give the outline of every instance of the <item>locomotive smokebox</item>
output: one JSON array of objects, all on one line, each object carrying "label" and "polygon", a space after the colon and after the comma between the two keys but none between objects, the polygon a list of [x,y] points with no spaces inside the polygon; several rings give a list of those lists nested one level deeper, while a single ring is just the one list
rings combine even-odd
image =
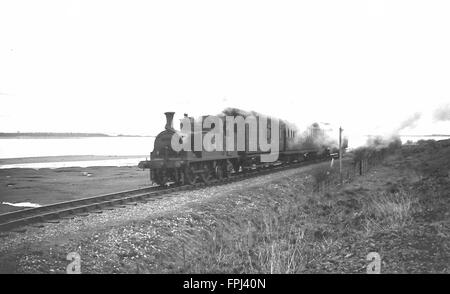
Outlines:
[{"label": "locomotive smokebox", "polygon": [[175,112],[165,112],[166,120],[166,124],[165,129],[167,130],[171,130],[175,129],[173,127],[173,119]]}]

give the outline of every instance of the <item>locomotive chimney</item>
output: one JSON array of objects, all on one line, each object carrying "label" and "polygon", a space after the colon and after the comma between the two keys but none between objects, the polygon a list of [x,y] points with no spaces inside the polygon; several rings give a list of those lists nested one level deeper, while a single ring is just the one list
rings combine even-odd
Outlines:
[{"label": "locomotive chimney", "polygon": [[173,127],[173,119],[175,112],[165,112],[166,118],[166,122],[165,129],[167,130],[171,130],[175,129]]}]

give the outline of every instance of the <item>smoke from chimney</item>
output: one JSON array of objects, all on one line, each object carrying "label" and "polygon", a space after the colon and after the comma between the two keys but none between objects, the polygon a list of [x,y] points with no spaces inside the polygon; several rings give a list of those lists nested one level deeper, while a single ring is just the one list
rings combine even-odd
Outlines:
[{"label": "smoke from chimney", "polygon": [[435,122],[442,121],[450,121],[450,102],[449,104],[443,105],[436,109],[433,114],[433,119]]},{"label": "smoke from chimney", "polygon": [[165,128],[167,130],[174,130],[173,125],[173,119],[175,112],[165,112],[166,119],[166,123]]},{"label": "smoke from chimney", "polygon": [[383,135],[379,135],[369,136],[365,144],[365,146],[376,148],[386,147],[392,144],[401,144],[401,140],[400,137],[399,132],[407,128],[414,128],[422,116],[422,113],[416,112],[405,120],[401,122],[398,126],[394,128],[389,132]]},{"label": "smoke from chimney", "polygon": [[422,114],[418,112],[417,112],[411,116],[407,119],[400,123],[400,125],[396,128],[394,133],[397,133],[404,129],[409,127],[411,128],[416,126],[416,122],[421,118]]}]

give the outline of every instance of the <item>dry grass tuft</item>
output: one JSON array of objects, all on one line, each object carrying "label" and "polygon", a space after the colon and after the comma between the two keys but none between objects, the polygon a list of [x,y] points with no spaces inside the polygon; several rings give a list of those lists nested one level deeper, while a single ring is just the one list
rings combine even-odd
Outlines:
[{"label": "dry grass tuft", "polygon": [[413,204],[416,200],[409,191],[402,188],[397,192],[393,193],[385,192],[381,192],[371,195],[372,197],[364,204],[363,213],[366,217],[366,222],[365,227],[367,235],[372,235],[378,232],[393,230],[397,230],[402,228],[410,223],[412,219],[413,208]]}]

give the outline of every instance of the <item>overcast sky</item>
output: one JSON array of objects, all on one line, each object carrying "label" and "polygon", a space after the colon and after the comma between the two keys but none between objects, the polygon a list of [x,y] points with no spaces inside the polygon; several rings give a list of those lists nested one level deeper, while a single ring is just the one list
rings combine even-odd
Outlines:
[{"label": "overcast sky", "polygon": [[163,111],[175,111],[179,116],[185,112],[195,116],[218,113],[227,106],[253,110],[286,119],[299,124],[318,121],[340,124],[348,131],[367,133],[385,132],[397,128],[403,121],[421,112],[414,129],[402,129],[407,133],[450,133],[450,120],[434,122],[431,115],[450,100],[450,1],[376,1],[372,0],[342,1],[230,1],[129,1],[78,1],[72,0],[39,1],[1,0],[0,8],[0,131],[55,131],[157,134],[164,126]]}]

